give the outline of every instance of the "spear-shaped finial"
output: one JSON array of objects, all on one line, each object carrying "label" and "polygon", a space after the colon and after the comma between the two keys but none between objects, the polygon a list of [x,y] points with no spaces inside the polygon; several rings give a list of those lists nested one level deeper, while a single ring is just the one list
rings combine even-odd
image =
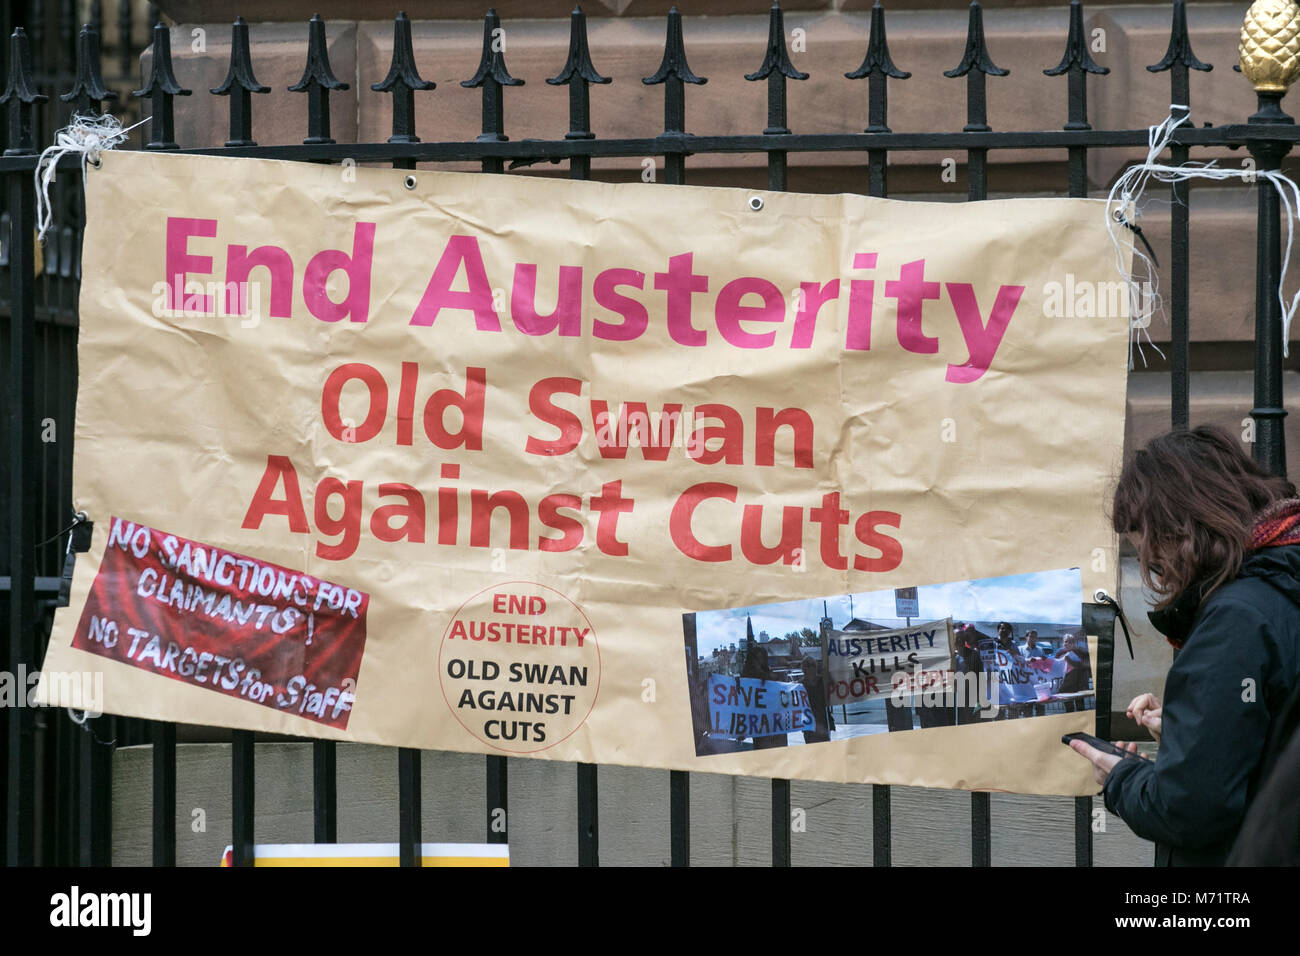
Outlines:
[{"label": "spear-shaped finial", "polygon": [[212,93],[218,95],[230,95],[234,89],[241,89],[251,93],[269,93],[270,89],[257,81],[253,72],[249,43],[249,30],[247,22],[241,16],[237,16],[232,26],[232,36],[230,62],[227,75],[221,86],[211,89]]},{"label": "spear-shaped finial", "polygon": [[329,144],[334,142],[330,135],[329,91],[346,91],[350,85],[341,81],[333,74],[328,55],[325,24],[319,14],[314,14],[309,23],[309,37],[307,61],[301,80],[287,89],[292,92],[306,92],[308,96],[308,137],[304,140],[304,144]]},{"label": "spear-shaped finial", "polygon": [[[786,85],[787,79],[806,80],[808,74],[795,69],[789,57],[786,46],[782,11],[778,2],[774,2],[769,14],[769,35],[765,57],[758,71],[745,75],[747,81],[768,80],[768,122],[764,133],[771,135],[790,134],[787,124],[787,98]],[[785,188],[784,153],[779,156],[771,155],[769,169],[773,178],[771,184],[775,188]],[[778,163],[777,168],[771,165],[772,160]]]},{"label": "spear-shaped finial", "polygon": [[491,81],[504,86],[515,86],[524,85],[524,80],[511,76],[504,61],[505,44],[504,39],[504,31],[494,7],[487,12],[484,23],[484,33],[481,59],[476,73],[470,80],[462,81],[461,86],[468,88],[475,88],[483,86]]},{"label": "spear-shaped finial", "polygon": [[1190,69],[1207,72],[1213,69],[1212,65],[1204,63],[1197,58],[1192,49],[1187,23],[1185,0],[1174,0],[1170,40],[1166,53],[1160,62],[1145,68],[1152,73],[1167,71],[1177,65]]},{"label": "spear-shaped finial", "polygon": [[221,86],[210,90],[212,94],[230,97],[230,137],[226,142],[225,146],[251,146],[256,144],[252,137],[251,93],[265,94],[270,92],[270,88],[259,83],[254,76],[251,61],[248,23],[241,17],[237,17],[232,26],[230,62],[227,75]]},{"label": "spear-shaped finial", "polygon": [[590,55],[585,14],[579,5],[571,12],[571,28],[568,55],[565,65],[557,76],[547,79],[547,83],[551,85],[569,84],[576,78],[590,83],[607,84],[611,82],[610,78],[600,75],[595,68]]},{"label": "spear-shaped finial", "polygon": [[[1048,76],[1068,75],[1069,88],[1068,99],[1069,120],[1064,128],[1068,130],[1086,130],[1091,128],[1087,116],[1087,93],[1086,80],[1087,74],[1109,74],[1109,69],[1098,65],[1092,60],[1084,37],[1083,14],[1080,0],[1071,0],[1069,29],[1066,51],[1058,67],[1042,71]],[[1072,157],[1077,166],[1081,153],[1073,153]]]},{"label": "spear-shaped finial", "polygon": [[161,21],[153,29],[153,45],[150,74],[147,83],[141,90],[132,92],[134,96],[140,97],[149,96],[162,92],[172,96],[183,95],[191,95],[192,91],[181,87],[174,74],[170,45],[170,30]]},{"label": "spear-shaped finial", "polygon": [[394,39],[393,54],[389,70],[384,80],[371,86],[373,92],[391,92],[393,99],[392,134],[389,139],[390,143],[406,142],[411,143],[419,141],[415,133],[414,92],[436,89],[436,83],[425,80],[420,76],[414,58],[411,23],[405,12],[399,12],[394,24]]},{"label": "spear-shaped finial", "polygon": [[[590,55],[585,14],[579,5],[572,11],[570,21],[571,29],[567,60],[559,74],[546,80],[549,85],[569,85],[570,127],[565,139],[594,139],[591,129],[589,84],[610,84],[610,79],[599,74],[595,68]],[[580,178],[588,178],[590,170],[590,157],[578,156],[570,160],[572,174]]]},{"label": "spear-shaped finial", "polygon": [[911,73],[900,69],[893,62],[888,46],[883,8],[880,0],[876,0],[872,9],[868,47],[863,63],[857,70],[845,74],[846,78],[859,79],[877,75],[899,79],[910,78]]},{"label": "spear-shaped finial", "polygon": [[944,76],[950,78],[965,76],[973,70],[989,76],[1006,76],[1011,71],[996,66],[992,61],[987,49],[982,16],[982,9],[978,0],[972,0],[969,10],[967,41],[963,59],[956,68],[944,72]]},{"label": "spear-shaped finial", "polygon": [[34,104],[47,101],[47,97],[39,93],[34,85],[27,35],[23,28],[17,26],[11,36],[8,74],[6,88],[0,96],[0,105],[8,105],[8,124],[9,146],[5,151],[5,155],[22,155],[34,151],[32,115]]},{"label": "spear-shaped finial", "polygon": [[696,75],[690,70],[685,53],[681,17],[674,5],[667,16],[667,34],[664,54],[659,68],[652,77],[643,78],[642,82],[647,85],[663,83],[670,79],[675,79],[685,83],[700,84],[706,83],[707,79]]},{"label": "spear-shaped finial", "polygon": [[783,23],[783,13],[778,0],[774,1],[769,13],[769,34],[765,58],[757,71],[745,75],[745,80],[756,81],[769,77],[774,71],[787,78],[803,80],[808,78],[808,74],[795,69],[788,54]]},{"label": "spear-shaped finial", "polygon": [[1094,74],[1104,75],[1110,73],[1109,68],[1098,65],[1091,57],[1087,43],[1084,38],[1083,13],[1080,0],[1071,0],[1069,29],[1065,54],[1057,67],[1043,71],[1045,75],[1054,76],[1063,74],[1072,68]]},{"label": "spear-shaped finial", "polygon": [[[908,79],[912,73],[899,69],[893,62],[888,46],[883,5],[877,0],[872,9],[868,46],[863,62],[858,69],[844,75],[850,79],[868,78],[868,104],[869,124],[865,132],[890,132],[888,125],[888,79]],[[873,195],[883,194],[885,155],[882,151],[869,152],[875,185]]]},{"label": "spear-shaped finial", "polygon": [[132,96],[139,98],[150,97],[151,106],[150,139],[145,145],[146,150],[178,149],[174,139],[173,100],[175,96],[190,96],[192,91],[181,87],[174,74],[170,46],[170,31],[166,25],[160,22],[154,25],[150,74],[147,83],[141,90],[133,91]]},{"label": "spear-shaped finial", "polygon": [[76,79],[71,90],[60,97],[63,102],[75,103],[75,111],[79,113],[99,112],[104,101],[117,99],[119,94],[103,85],[99,34],[91,24],[85,24],[78,35],[76,61]]},{"label": "spear-shaped finial", "polygon": [[[503,142],[509,140],[504,131],[504,102],[503,91],[506,86],[523,86],[525,81],[510,75],[504,60],[505,45],[505,34],[495,9],[489,9],[485,17],[481,60],[475,75],[469,80],[460,82],[462,87],[471,88],[482,87],[481,97],[482,131],[476,140],[482,142]],[[498,165],[500,160],[493,158],[489,161]]]}]

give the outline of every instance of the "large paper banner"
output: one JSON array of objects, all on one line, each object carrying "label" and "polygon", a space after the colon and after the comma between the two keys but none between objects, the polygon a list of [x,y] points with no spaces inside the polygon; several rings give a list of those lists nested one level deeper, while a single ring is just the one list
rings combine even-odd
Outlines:
[{"label": "large paper banner", "polygon": [[[1116,268],[1132,251],[1112,244],[1101,201],[1033,199],[960,204],[363,168],[111,151],[87,174],[74,501],[95,522],[90,551],[77,560],[70,607],[58,613],[45,667],[50,673],[102,672],[106,713],[403,746],[780,777],[1082,794],[1094,790],[1088,766],[1058,744],[1061,731],[1091,729],[1087,713],[839,739],[819,723],[814,747],[753,747],[698,757],[691,699],[694,661],[682,655],[683,614],[834,595],[892,589],[1081,566],[1080,600],[1115,584],[1115,540],[1100,506],[1122,450],[1129,301]],[[1092,312],[1059,307],[1064,290],[1091,290]],[[51,679],[41,699],[71,704]]]}]

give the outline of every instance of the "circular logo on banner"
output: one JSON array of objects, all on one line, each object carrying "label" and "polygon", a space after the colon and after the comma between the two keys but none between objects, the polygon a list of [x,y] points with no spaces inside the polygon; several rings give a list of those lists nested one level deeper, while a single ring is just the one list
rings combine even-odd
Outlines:
[{"label": "circular logo on banner", "polygon": [[485,745],[514,754],[541,751],[567,738],[585,721],[595,703],[600,681],[600,655],[594,630],[580,607],[558,590],[538,583],[517,581],[492,586],[475,594],[458,609],[444,633],[438,660],[440,683],[445,700],[460,723]]}]

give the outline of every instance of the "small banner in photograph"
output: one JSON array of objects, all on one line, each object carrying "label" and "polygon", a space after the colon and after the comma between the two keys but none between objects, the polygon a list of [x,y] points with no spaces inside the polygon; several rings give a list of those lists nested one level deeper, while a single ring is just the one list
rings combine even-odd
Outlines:
[{"label": "small banner in photograph", "polygon": [[829,702],[833,705],[853,700],[866,700],[889,697],[899,688],[908,693],[934,685],[946,686],[951,682],[952,664],[952,620],[946,619],[899,629],[861,632],[830,630],[826,635]]}]

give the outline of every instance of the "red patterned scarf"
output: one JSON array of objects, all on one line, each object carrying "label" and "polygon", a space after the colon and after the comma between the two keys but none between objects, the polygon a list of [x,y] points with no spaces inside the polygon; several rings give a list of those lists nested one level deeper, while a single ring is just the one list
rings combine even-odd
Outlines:
[{"label": "red patterned scarf", "polygon": [[1297,544],[1300,544],[1300,498],[1291,498],[1276,501],[1263,510],[1257,517],[1251,536],[1251,549]]}]

